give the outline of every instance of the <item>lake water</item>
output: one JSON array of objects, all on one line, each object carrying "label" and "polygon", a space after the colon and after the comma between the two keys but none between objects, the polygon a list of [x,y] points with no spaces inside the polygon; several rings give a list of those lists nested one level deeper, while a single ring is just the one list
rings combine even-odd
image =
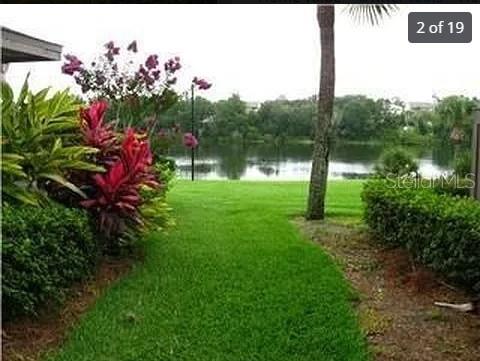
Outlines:
[{"label": "lake water", "polygon": [[[308,180],[310,176],[312,151],[313,145],[309,144],[290,144],[277,146],[268,144],[253,144],[245,145],[233,143],[229,144],[212,144],[202,143],[196,151],[195,168],[196,179],[210,179],[275,180]],[[359,178],[365,177],[372,172],[375,164],[387,145],[337,143],[333,149],[330,157],[329,176],[332,179]],[[409,147],[410,151],[416,156],[419,166],[421,175],[425,177],[436,177],[451,172],[453,150],[447,147]],[[190,178],[191,170],[190,151],[183,148],[173,148],[170,156],[176,160],[179,178]]]}]

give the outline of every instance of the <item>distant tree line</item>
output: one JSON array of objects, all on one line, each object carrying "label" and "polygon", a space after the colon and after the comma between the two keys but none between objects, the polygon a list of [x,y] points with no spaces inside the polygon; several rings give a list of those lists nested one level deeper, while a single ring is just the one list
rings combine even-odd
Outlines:
[{"label": "distant tree line", "polygon": [[[431,109],[427,108],[409,109],[405,103],[399,99],[373,99],[363,95],[349,95],[335,98],[334,123],[332,138],[353,141],[391,141],[405,143],[421,144],[427,141],[437,141],[468,145],[470,141],[473,112],[477,99],[463,96],[451,96],[441,99],[436,99]],[[195,126],[201,138],[227,142],[233,138],[246,142],[269,141],[307,140],[313,138],[317,107],[315,97],[296,100],[281,99],[264,102],[255,107],[241,99],[239,95],[235,94],[227,99],[213,102],[201,97],[195,98]],[[184,131],[191,128],[191,101],[187,98],[182,98],[162,116],[164,124],[178,124]]]}]

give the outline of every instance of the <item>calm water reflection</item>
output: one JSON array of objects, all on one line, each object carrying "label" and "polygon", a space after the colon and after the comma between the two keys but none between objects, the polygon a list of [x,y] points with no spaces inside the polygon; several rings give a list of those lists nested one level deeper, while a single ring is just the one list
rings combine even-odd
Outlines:
[{"label": "calm water reflection", "polygon": [[[252,144],[248,145],[236,144],[210,144],[202,143],[197,150],[195,170],[197,179],[233,179],[256,180],[309,180],[311,164],[312,144],[292,144],[279,146],[263,144]],[[372,172],[374,166],[384,149],[385,145],[355,144],[338,143],[332,151],[329,172],[331,179],[354,178],[364,177]],[[435,177],[450,171],[453,157],[453,150],[443,147],[430,148],[410,147],[410,151],[415,154],[420,166],[420,173],[426,177]],[[176,148],[171,150],[171,157],[177,161],[179,178],[190,178],[190,152],[182,148]]]}]

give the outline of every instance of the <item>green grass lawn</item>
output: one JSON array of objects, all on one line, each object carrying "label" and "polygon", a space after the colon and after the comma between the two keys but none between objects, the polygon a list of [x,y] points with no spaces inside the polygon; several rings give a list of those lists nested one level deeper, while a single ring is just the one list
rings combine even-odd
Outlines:
[{"label": "green grass lawn", "polygon": [[[353,295],[337,266],[319,247],[302,238],[288,218],[303,212],[307,191],[306,183],[228,182],[196,182],[178,181],[169,195],[177,225],[167,234],[153,234],[145,239],[146,259],[144,264],[138,265],[130,275],[112,287],[83,318],[61,350],[50,358],[54,360],[132,360],[252,361],[313,360],[367,360],[367,351],[350,300]],[[361,215],[360,197],[361,182],[357,181],[330,182],[328,198],[328,216],[354,220]]]}]

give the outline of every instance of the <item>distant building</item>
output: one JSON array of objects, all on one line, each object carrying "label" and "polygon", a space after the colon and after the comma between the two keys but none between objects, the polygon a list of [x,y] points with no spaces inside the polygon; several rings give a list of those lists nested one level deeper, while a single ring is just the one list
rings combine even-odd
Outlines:
[{"label": "distant building", "polygon": [[406,108],[408,110],[414,111],[425,110],[432,110],[434,105],[433,103],[427,102],[408,102]]},{"label": "distant building", "polygon": [[248,112],[253,112],[257,111],[260,105],[260,102],[246,102],[247,113]]},{"label": "distant building", "polygon": [[200,123],[205,124],[207,124],[213,122],[215,120],[213,116],[214,115],[209,115],[211,116],[208,116],[200,121]]}]

